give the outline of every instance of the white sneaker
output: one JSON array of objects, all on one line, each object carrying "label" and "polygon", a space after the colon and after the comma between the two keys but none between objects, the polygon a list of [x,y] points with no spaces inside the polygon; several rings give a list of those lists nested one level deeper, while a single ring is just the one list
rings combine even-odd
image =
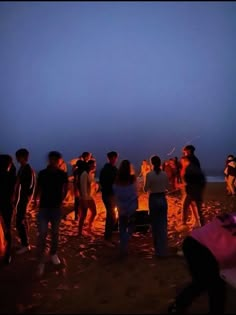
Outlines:
[{"label": "white sneaker", "polygon": [[38,266],[37,272],[37,276],[40,277],[44,274],[45,268],[45,264],[44,263],[40,263]]},{"label": "white sneaker", "polygon": [[54,265],[58,265],[62,263],[61,262],[57,254],[51,256],[51,260]]},{"label": "white sneaker", "polygon": [[28,246],[23,247],[16,251],[17,256],[18,255],[23,254],[27,252],[31,251],[31,249],[30,245]]}]

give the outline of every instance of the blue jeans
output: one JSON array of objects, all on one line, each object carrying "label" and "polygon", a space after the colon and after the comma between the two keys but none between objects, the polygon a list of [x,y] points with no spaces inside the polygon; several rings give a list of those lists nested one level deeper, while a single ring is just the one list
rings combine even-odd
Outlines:
[{"label": "blue jeans", "polygon": [[44,260],[44,256],[46,245],[46,241],[48,230],[48,225],[50,221],[51,225],[51,246],[50,253],[51,255],[55,255],[57,251],[58,247],[59,232],[59,228],[61,219],[61,209],[55,208],[41,208],[40,210],[39,208],[38,219],[38,229],[39,233],[38,244],[38,250],[39,258],[42,262]]},{"label": "blue jeans", "polygon": [[135,229],[135,226],[134,215],[130,216],[119,216],[119,225],[120,243],[120,248],[122,252],[126,252],[128,247],[128,242],[133,233]]},{"label": "blue jeans", "polygon": [[152,193],[149,197],[149,203],[150,217],[152,229],[152,233],[155,253],[155,255],[160,256],[165,256],[167,253],[168,241],[167,222],[168,224],[167,211],[168,207],[166,198],[164,194],[158,194]]}]

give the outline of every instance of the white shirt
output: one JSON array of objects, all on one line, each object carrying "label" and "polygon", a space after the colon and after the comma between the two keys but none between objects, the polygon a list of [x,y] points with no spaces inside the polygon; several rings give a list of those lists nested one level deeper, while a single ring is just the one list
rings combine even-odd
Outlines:
[{"label": "white shirt", "polygon": [[158,174],[154,171],[152,171],[147,174],[145,183],[144,188],[144,189],[146,192],[155,193],[161,193],[166,192],[169,187],[169,182],[167,174],[163,171],[159,171],[161,172]]}]

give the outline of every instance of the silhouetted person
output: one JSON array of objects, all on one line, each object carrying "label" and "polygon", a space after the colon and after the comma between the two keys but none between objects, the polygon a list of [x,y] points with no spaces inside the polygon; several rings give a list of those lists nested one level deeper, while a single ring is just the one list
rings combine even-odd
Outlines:
[{"label": "silhouetted person", "polygon": [[11,156],[7,155],[0,155],[0,214],[2,217],[4,225],[4,230],[5,238],[7,243],[6,246],[6,250],[4,260],[5,263],[8,264],[11,262],[11,245],[12,241],[11,232],[11,225],[12,217],[14,206],[13,207],[14,201],[14,189],[16,181],[16,170],[12,167],[13,165]]},{"label": "silhouetted person", "polygon": [[28,233],[28,229],[27,216],[26,214],[28,205],[34,192],[35,186],[35,174],[33,170],[28,162],[29,154],[28,150],[23,148],[24,149],[19,149],[16,153],[16,158],[19,164],[20,164],[20,168],[17,174],[16,189],[17,200],[16,203],[16,226],[21,243],[21,248],[17,252],[17,254],[22,254],[26,252],[31,250],[29,242]]},{"label": "silhouetted person", "polygon": [[113,186],[115,196],[117,205],[119,221],[120,246],[121,254],[125,256],[128,252],[128,242],[133,233],[135,229],[135,217],[134,217],[136,210],[138,207],[138,199],[136,182],[136,178],[134,174],[132,174],[131,165],[128,160],[123,160],[120,165],[118,170],[117,177]]},{"label": "silhouetted person", "polygon": [[225,173],[227,182],[227,186],[228,194],[229,195],[235,196],[236,190],[235,184],[236,182],[236,164],[234,156],[230,155],[229,155],[227,159],[227,165],[225,169]]},{"label": "silhouetted person", "polygon": [[48,224],[51,223],[51,244],[50,253],[53,264],[58,265],[60,264],[60,260],[57,254],[58,247],[59,229],[62,213],[62,203],[65,198],[67,194],[68,188],[68,177],[66,172],[62,171],[59,167],[59,163],[61,158],[61,154],[56,151],[51,151],[48,155],[48,160],[49,162],[47,168],[39,172],[38,177],[37,185],[35,193],[35,198],[36,206],[37,208],[37,199],[39,196],[39,211],[37,216],[38,222],[38,228],[39,232],[38,241],[38,251],[39,259],[38,274],[41,275],[43,274],[45,266],[45,256],[46,241],[48,229]]},{"label": "silhouetted person", "polygon": [[112,246],[112,236],[113,232],[116,222],[116,216],[115,209],[116,205],[114,193],[113,189],[113,185],[115,181],[117,174],[117,167],[115,166],[118,158],[118,156],[117,152],[113,151],[108,153],[107,152],[108,163],[105,164],[100,173],[99,181],[101,186],[102,195],[102,199],[106,209],[106,217],[105,230],[104,237],[107,244],[107,245]]},{"label": "silhouetted person", "polygon": [[201,167],[199,160],[196,156],[194,152],[195,152],[195,147],[192,145],[188,145],[183,148],[183,154],[184,156],[188,156],[191,160],[191,163],[195,164],[197,167]]},{"label": "silhouetted person", "polygon": [[78,219],[79,211],[79,207],[80,201],[79,203],[80,197],[80,179],[81,175],[87,168],[87,162],[86,162],[82,160],[78,160],[76,163],[76,167],[73,174],[74,178],[74,208],[75,216],[74,218],[76,222]]},{"label": "silhouetted person", "polygon": [[153,166],[153,170],[147,174],[144,189],[147,192],[149,192],[149,205],[151,224],[152,228],[152,232],[155,254],[158,257],[162,257],[167,255],[168,242],[167,225],[167,214],[168,206],[166,196],[167,189],[169,188],[169,183],[167,175],[164,171],[161,170],[161,161],[158,156],[154,156],[150,159]]},{"label": "silhouetted person", "polygon": [[97,213],[96,209],[96,205],[93,196],[95,192],[95,187],[96,185],[94,177],[94,173],[96,168],[96,164],[94,160],[88,160],[86,168],[80,176],[80,183],[79,190],[80,196],[79,200],[80,204],[80,209],[79,228],[78,235],[80,236],[82,235],[84,222],[86,218],[88,209],[90,209],[91,215],[89,221],[88,228],[88,232],[91,232],[92,228],[92,225]]}]

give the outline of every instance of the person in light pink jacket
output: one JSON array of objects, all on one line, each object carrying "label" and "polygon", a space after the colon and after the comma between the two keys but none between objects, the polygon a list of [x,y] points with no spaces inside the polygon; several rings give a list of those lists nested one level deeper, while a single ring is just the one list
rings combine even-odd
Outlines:
[{"label": "person in light pink jacket", "polygon": [[214,314],[218,313],[223,315],[225,306],[225,283],[220,276],[220,270],[228,268],[236,267],[236,213],[235,213],[218,216],[209,223],[197,229],[194,229],[188,237],[187,236],[183,243],[183,252],[189,268],[192,277],[192,281],[176,298],[174,303],[169,306],[168,313],[184,313],[187,307],[191,305],[192,301],[204,291],[208,291],[209,305],[210,313]]}]

